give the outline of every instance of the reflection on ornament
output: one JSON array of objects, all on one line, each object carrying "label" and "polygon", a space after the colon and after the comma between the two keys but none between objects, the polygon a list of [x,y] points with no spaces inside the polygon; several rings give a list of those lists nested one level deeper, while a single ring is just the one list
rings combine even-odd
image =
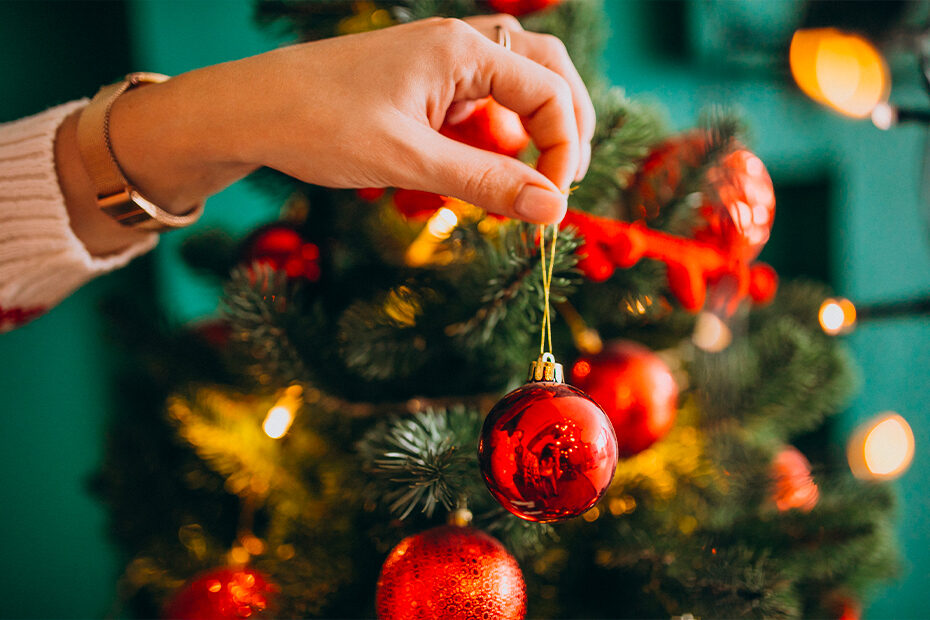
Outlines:
[{"label": "reflection on ornament", "polygon": [[879,103],[886,100],[890,89],[889,71],[884,59],[875,47],[861,36],[845,33],[833,28],[817,28],[796,30],[790,45],[790,67],[796,82],[803,92],[816,101],[848,116],[862,118],[868,116]]},{"label": "reflection on ornament", "polygon": [[182,589],[168,603],[162,612],[165,618],[184,620],[255,618],[271,617],[269,608],[280,589],[263,574],[251,568],[218,568],[202,574]]},{"label": "reflection on ornament", "polygon": [[287,388],[284,393],[267,413],[261,428],[269,438],[276,439],[283,437],[289,429],[293,421],[295,413],[302,403],[303,388],[298,385],[292,385]]},{"label": "reflection on ornament", "polygon": [[691,341],[699,348],[710,353],[716,353],[724,350],[732,343],[732,332],[728,326],[717,314],[709,312],[702,312],[698,315]]},{"label": "reflection on ornament", "polygon": [[856,309],[852,302],[844,298],[828,298],[821,304],[818,314],[819,322],[824,332],[830,335],[835,335],[847,333],[853,329],[856,321]]},{"label": "reflection on ornament", "polygon": [[890,480],[900,477],[909,467],[913,459],[915,448],[914,435],[907,421],[897,413],[886,411],[858,428],[849,441],[847,448],[847,457],[851,471],[857,478],[869,480]]}]

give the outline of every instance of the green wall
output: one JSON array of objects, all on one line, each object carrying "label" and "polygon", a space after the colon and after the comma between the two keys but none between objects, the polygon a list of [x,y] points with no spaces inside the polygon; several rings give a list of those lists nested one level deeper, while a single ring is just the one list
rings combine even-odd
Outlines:
[{"label": "green wall", "polygon": [[[105,534],[106,511],[85,492],[87,478],[98,462],[105,422],[112,407],[112,371],[121,363],[96,305],[109,288],[134,285],[154,270],[156,293],[176,320],[188,320],[211,313],[218,293],[187,273],[176,258],[180,232],[165,236],[153,256],[88,286],[37,322],[0,338],[0,434],[7,438],[0,494],[0,527],[5,545],[0,576],[0,617],[94,617],[111,610],[119,561]],[[614,33],[605,59],[610,80],[634,95],[651,97],[667,107],[674,126],[687,127],[707,103],[726,102],[741,104],[752,127],[753,147],[768,165],[777,185],[827,178],[833,181],[830,203],[810,207],[812,220],[829,221],[830,238],[824,240],[830,278],[840,292],[862,303],[930,292],[930,246],[918,191],[924,132],[910,127],[881,134],[867,123],[838,118],[798,95],[779,72],[733,69],[714,61],[712,50],[697,60],[668,49],[668,28],[693,29],[701,11],[678,11],[685,19],[679,24],[663,23],[662,4],[607,1]],[[251,23],[251,0],[135,1],[124,12],[122,3],[0,3],[0,57],[14,60],[0,67],[0,76],[19,87],[0,99],[0,121],[93,91],[129,67],[173,74],[202,65],[260,52],[278,43]],[[862,326],[848,339],[862,369],[862,392],[839,422],[835,443],[841,444],[849,429],[878,411],[894,408],[909,420],[917,438],[917,454],[911,471],[897,484],[902,498],[901,538],[908,570],[901,581],[881,593],[869,611],[868,618],[924,616],[923,592],[930,573],[930,512],[924,490],[930,486],[930,422],[925,397],[930,377],[930,322],[914,318]],[[276,205],[242,184],[214,198],[198,230],[215,224],[240,232],[274,216]],[[791,22],[790,3],[752,3],[773,32]],[[114,23],[106,32],[129,33],[102,53],[94,33],[102,18]],[[913,79],[895,88],[895,96],[921,98]],[[719,7],[739,13],[741,4],[713,2],[687,5]],[[775,235],[792,236],[776,218]]]}]

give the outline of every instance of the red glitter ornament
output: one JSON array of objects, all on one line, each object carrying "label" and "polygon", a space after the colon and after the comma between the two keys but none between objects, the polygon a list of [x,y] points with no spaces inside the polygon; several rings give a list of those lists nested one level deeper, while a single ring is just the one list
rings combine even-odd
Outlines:
[{"label": "red glitter ornament", "polygon": [[519,16],[534,12],[559,4],[562,0],[489,0],[490,6],[495,10],[502,13],[507,13],[515,16]]},{"label": "red glitter ornament", "polygon": [[443,618],[459,620],[518,620],[524,618],[526,611],[525,585],[520,567],[499,541],[479,530],[451,525],[437,527],[404,539],[390,553],[384,563],[377,584],[376,600],[377,614],[381,620],[429,620]]},{"label": "red glitter ornament", "polygon": [[510,512],[528,521],[549,522],[562,520],[581,515],[596,504],[608,487],[614,475],[618,459],[617,442],[612,425],[600,406],[579,389],[561,382],[560,375],[557,380],[534,380],[509,393],[494,406],[484,422],[479,445],[479,462],[486,483],[493,496]]},{"label": "red glitter ornament", "polygon": [[670,370],[660,357],[642,345],[627,341],[618,341],[608,345],[600,354],[581,357],[572,368],[572,382],[587,393],[602,406],[613,426],[617,439],[620,457],[629,457],[644,450],[667,434],[674,424],[677,411],[678,388]]},{"label": "red glitter ornament", "polygon": [[779,511],[786,511],[792,509],[798,509],[807,513],[815,507],[819,499],[819,488],[812,478],[810,468],[810,463],[802,453],[792,446],[785,446],[776,456],[772,463],[771,473],[773,480],[773,499]]},{"label": "red glitter ornament", "polygon": [[307,241],[293,228],[278,223],[274,223],[259,229],[252,234],[245,243],[244,261],[248,264],[256,263],[269,265],[276,270],[284,270],[290,278],[303,278],[310,281],[317,281],[321,275],[319,246]]},{"label": "red glitter ornament", "polygon": [[263,574],[251,568],[235,568],[227,567],[212,570],[197,577],[173,597],[164,608],[163,615],[167,619],[188,620],[225,620],[230,619],[271,617],[268,613],[275,594],[279,589]]}]

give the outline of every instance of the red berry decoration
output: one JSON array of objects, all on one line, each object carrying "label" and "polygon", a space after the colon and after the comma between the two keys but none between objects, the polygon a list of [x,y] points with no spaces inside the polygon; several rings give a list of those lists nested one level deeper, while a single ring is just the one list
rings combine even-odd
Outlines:
[{"label": "red berry decoration", "polygon": [[613,426],[617,439],[620,457],[628,457],[641,452],[666,435],[672,427],[676,418],[678,389],[672,373],[660,357],[642,345],[627,341],[618,341],[608,345],[600,354],[581,357],[572,367],[572,382],[585,391],[602,406]]},{"label": "red berry decoration", "polygon": [[[510,512],[528,521],[551,522],[579,516],[595,505],[608,487],[614,475],[618,458],[616,437],[607,416],[598,404],[578,388],[561,382],[561,365],[542,360],[534,365],[535,379],[509,393],[492,408],[484,422],[479,445],[480,468],[490,492]],[[545,374],[538,369],[547,366],[559,370]]]},{"label": "red berry decoration", "polygon": [[187,585],[168,602],[163,611],[164,618],[182,620],[218,620],[271,617],[268,613],[271,604],[278,589],[265,575],[251,568],[232,568],[226,567],[212,570],[197,577]]},{"label": "red berry decoration", "polygon": [[519,16],[534,12],[559,4],[562,0],[489,0],[490,6],[497,11],[503,13],[507,13],[515,16]]},{"label": "red berry decoration", "polygon": [[256,263],[269,265],[276,270],[284,270],[290,278],[303,278],[310,281],[317,281],[321,275],[319,246],[307,241],[293,228],[276,223],[259,229],[253,233],[245,243],[244,261],[248,264]]},{"label": "red berry decoration", "polygon": [[530,139],[518,114],[496,102],[492,97],[487,97],[476,102],[476,108],[463,120],[453,125],[447,121],[440,127],[440,133],[447,137],[474,147],[512,157],[518,156],[529,143]]},{"label": "red berry decoration", "polygon": [[786,511],[792,509],[798,509],[807,513],[815,507],[819,499],[819,490],[811,475],[810,463],[802,453],[792,446],[785,446],[776,456],[772,463],[771,474],[774,482],[773,499],[779,511]]},{"label": "red berry decoration", "polygon": [[520,567],[500,542],[483,532],[468,527],[440,526],[404,539],[390,553],[384,563],[377,583],[376,604],[378,618],[382,620],[429,620],[443,618],[462,620],[518,620],[524,618],[526,611],[525,585]]}]

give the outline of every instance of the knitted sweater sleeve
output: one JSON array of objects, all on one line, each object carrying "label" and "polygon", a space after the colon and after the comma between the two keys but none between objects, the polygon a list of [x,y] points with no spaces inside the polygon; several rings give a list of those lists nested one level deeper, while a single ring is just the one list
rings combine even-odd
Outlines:
[{"label": "knitted sweater sleeve", "polygon": [[54,142],[57,129],[66,116],[88,103],[85,99],[57,106],[39,114],[0,125],[0,332],[12,329],[43,313],[93,277],[123,266],[136,256],[149,250],[157,243],[157,234],[152,235],[118,253],[105,256],[92,256],[73,232],[57,177],[54,159]]}]

